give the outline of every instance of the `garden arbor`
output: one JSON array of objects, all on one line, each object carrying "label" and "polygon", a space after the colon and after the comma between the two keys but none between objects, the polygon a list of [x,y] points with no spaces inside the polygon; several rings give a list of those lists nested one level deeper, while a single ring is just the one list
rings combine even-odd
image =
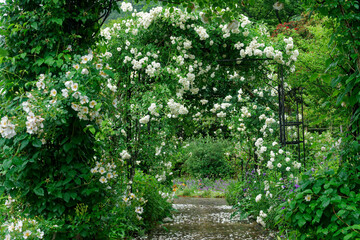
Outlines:
[{"label": "garden arbor", "polygon": [[[285,148],[288,146],[294,146],[297,152],[298,161],[302,161],[305,165],[305,131],[303,114],[304,108],[302,93],[302,88],[300,87],[292,89],[284,80],[284,69],[282,65],[275,62],[278,77],[277,81],[271,87],[277,91],[278,95],[278,99],[277,103],[273,102],[271,104],[273,107],[278,109],[279,132],[280,144]],[[229,59],[217,60],[221,65],[232,66],[234,69],[254,67],[254,62],[258,65],[265,67],[264,62],[272,62],[272,59],[268,58],[256,58],[254,59]],[[264,82],[268,80],[265,74],[264,77]]]},{"label": "garden arbor", "polygon": [[[171,9],[158,7],[147,13],[137,13],[103,30],[96,49],[87,50],[81,55],[74,54],[72,47],[60,45],[56,48],[42,48],[36,38],[22,54],[8,56],[8,65],[12,59],[20,65],[10,71],[25,73],[32,81],[27,82],[22,78],[18,78],[19,96],[13,95],[17,90],[11,87],[12,74],[3,82],[6,92],[1,103],[2,109],[1,140],[3,165],[1,178],[6,192],[19,197],[31,216],[41,215],[58,218],[73,214],[81,201],[91,208],[90,214],[95,213],[90,219],[95,226],[101,225],[102,217],[96,211],[107,213],[106,202],[119,187],[122,196],[116,195],[112,200],[128,208],[128,196],[133,196],[132,179],[137,168],[153,174],[158,182],[166,183],[171,177],[171,155],[181,139],[176,135],[177,129],[185,129],[190,136],[199,128],[207,130],[206,121],[216,126],[215,135],[221,135],[227,128],[237,138],[243,147],[242,155],[255,156],[261,161],[267,158],[278,146],[267,146],[274,137],[277,129],[275,110],[272,105],[277,96],[272,84],[278,80],[276,70],[265,62],[263,66],[256,61],[256,57],[267,57],[280,64],[289,72],[298,55],[290,38],[275,44],[271,43],[264,27],[251,23],[245,15],[227,24],[207,23],[204,13],[190,13],[175,8]],[[15,45],[13,51],[25,46],[21,40],[18,46],[15,38],[30,37],[30,33],[40,34],[36,23],[37,13],[30,10],[25,17],[19,13],[18,19],[25,18],[30,29],[24,28],[10,29],[24,33],[9,35],[6,40]],[[256,63],[252,68],[235,69],[221,66],[213,59],[239,58],[239,54],[242,61]],[[62,30],[61,19],[54,19],[51,14],[44,17],[52,19],[50,25]],[[298,164],[285,162],[280,168],[284,171],[294,165],[294,169],[300,168]],[[146,204],[144,199],[131,205],[141,215],[140,206],[134,204]],[[50,39],[44,38],[49,45],[56,41],[57,34]],[[28,63],[36,56],[34,70]],[[65,221],[64,228],[71,228],[70,220]],[[9,15],[9,26],[16,20]],[[116,139],[111,146],[107,144],[109,139]],[[123,11],[131,11],[131,7],[127,4]],[[34,77],[26,70],[39,74]],[[268,82],[261,82],[265,74]],[[284,154],[275,161],[283,161]],[[117,177],[121,179],[121,184],[117,185]],[[136,214],[135,219],[141,220],[141,216]],[[95,234],[95,229],[85,234]],[[50,3],[45,7],[52,8]],[[165,198],[170,196],[164,193]]]}]

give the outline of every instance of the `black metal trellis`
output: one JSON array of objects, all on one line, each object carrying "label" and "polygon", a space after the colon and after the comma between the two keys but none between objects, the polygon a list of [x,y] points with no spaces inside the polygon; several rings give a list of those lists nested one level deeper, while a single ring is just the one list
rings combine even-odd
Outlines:
[{"label": "black metal trellis", "polygon": [[301,157],[301,149],[303,152],[303,162],[305,166],[305,134],[303,113],[304,107],[303,108],[302,88],[294,88],[290,90],[286,90],[284,85],[283,66],[279,65],[278,69],[279,77],[278,89],[279,105],[279,118],[280,138],[280,142],[283,147],[290,145],[296,146],[298,154],[298,159],[300,163]]},{"label": "black metal trellis", "polygon": [[[295,146],[298,154],[298,161],[301,162],[301,157],[303,157],[303,162],[305,165],[305,134],[303,113],[304,107],[303,108],[302,88],[286,89],[284,85],[284,70],[282,65],[278,64],[278,84],[277,88],[278,94],[279,121],[280,137],[280,143],[282,147]],[[229,59],[217,60],[220,64],[229,66],[238,67],[247,67],[251,66],[253,62],[257,62],[274,61],[271,59],[266,58],[262,59]]]}]

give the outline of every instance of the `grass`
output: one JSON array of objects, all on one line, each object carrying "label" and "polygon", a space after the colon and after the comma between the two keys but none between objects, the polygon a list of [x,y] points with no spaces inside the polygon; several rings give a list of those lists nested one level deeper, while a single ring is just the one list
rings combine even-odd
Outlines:
[{"label": "grass", "polygon": [[214,180],[206,178],[205,179],[183,178],[178,178],[173,180],[173,190],[177,196],[199,197],[206,198],[225,198],[225,192],[227,187],[230,183],[236,180],[226,180],[220,179]]}]

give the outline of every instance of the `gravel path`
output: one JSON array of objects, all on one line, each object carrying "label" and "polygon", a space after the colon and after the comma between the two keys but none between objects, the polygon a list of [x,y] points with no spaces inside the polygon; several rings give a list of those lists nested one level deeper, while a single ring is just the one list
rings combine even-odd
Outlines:
[{"label": "gravel path", "polygon": [[231,219],[231,214],[234,210],[226,203],[225,199],[217,198],[186,198],[182,197],[175,200],[173,206],[177,211],[173,214],[173,219],[165,219],[165,223],[158,227],[147,236],[142,237],[137,239],[142,240],[148,239],[155,240],[235,240],[239,239],[244,240],[252,240],[269,239],[269,236],[255,223],[252,224],[244,222],[239,223],[238,219]]}]

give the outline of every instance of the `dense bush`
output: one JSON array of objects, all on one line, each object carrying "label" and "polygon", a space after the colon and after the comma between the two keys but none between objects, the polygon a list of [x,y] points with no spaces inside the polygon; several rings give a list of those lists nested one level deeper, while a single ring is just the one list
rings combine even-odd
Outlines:
[{"label": "dense bush", "polygon": [[[119,195],[119,199],[113,202],[113,207],[109,214],[105,231],[108,231],[108,235],[110,239],[120,239],[125,238],[128,236],[135,236],[139,234],[143,234],[152,228],[166,217],[169,217],[172,209],[171,205],[173,194],[169,193],[168,189],[158,182],[154,176],[147,175],[139,171],[137,171],[134,176],[132,183],[126,189],[127,194]],[[117,191],[124,191],[124,189],[117,189]]]},{"label": "dense bush", "polygon": [[215,139],[208,137],[204,138],[199,138],[192,141],[186,148],[185,154],[187,154],[187,158],[185,162],[184,168],[185,172],[197,178],[224,178],[233,177],[234,172],[227,160],[226,155],[232,151],[232,147],[230,142],[226,140],[220,139]]},{"label": "dense bush", "polygon": [[238,199],[239,199],[241,194],[243,193],[243,189],[242,185],[238,184],[238,182],[234,181],[229,184],[225,192],[225,198],[228,204],[230,205],[234,205],[236,204]]},{"label": "dense bush", "polygon": [[171,200],[174,195],[169,193],[167,188],[160,184],[155,177],[150,175],[146,175],[138,171],[134,178],[133,183],[133,189],[137,192],[141,193],[146,201],[144,205],[144,212],[141,216],[144,218],[145,228],[149,229],[153,227],[163,219],[170,216],[171,205]]},{"label": "dense bush", "polygon": [[360,167],[347,165],[335,172],[332,168],[315,174],[311,171],[302,175],[302,180],[298,189],[290,196],[291,200],[282,204],[277,217],[282,227],[286,226],[289,229],[294,229],[290,236],[297,239],[358,239],[360,236],[360,222],[359,218],[360,204],[360,195],[359,191],[360,187]]}]

